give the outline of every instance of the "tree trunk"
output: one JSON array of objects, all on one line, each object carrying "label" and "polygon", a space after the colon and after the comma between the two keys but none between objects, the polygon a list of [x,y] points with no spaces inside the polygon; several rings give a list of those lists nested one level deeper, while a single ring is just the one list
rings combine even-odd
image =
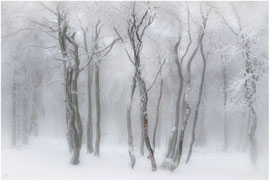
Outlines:
[{"label": "tree trunk", "polygon": [[185,110],[184,114],[184,118],[181,130],[180,131],[180,135],[177,149],[175,154],[173,160],[176,164],[172,165],[169,169],[172,171],[176,169],[178,166],[180,162],[182,156],[183,144],[185,132],[188,120],[190,116],[191,110],[191,108],[189,106],[189,102],[190,84],[190,78],[186,85],[184,96],[184,110]]},{"label": "tree trunk", "polygon": [[254,103],[256,103],[256,96],[255,98],[256,90],[256,82],[257,80],[254,74],[253,67],[255,65],[251,64],[255,62],[251,62],[250,57],[248,53],[249,52],[248,43],[245,47],[246,51],[245,50],[246,62],[246,72],[245,76],[252,75],[252,77],[250,77],[246,78],[245,85],[246,92],[245,94],[245,98],[248,102],[248,106],[249,120],[251,122],[250,127],[248,132],[248,136],[250,144],[250,148],[251,160],[253,164],[256,164],[257,156],[257,142],[255,138],[256,129],[257,125],[257,117],[256,112],[254,107]]},{"label": "tree trunk", "polygon": [[16,146],[16,138],[17,134],[16,130],[17,126],[16,127],[17,115],[17,95],[16,97],[17,93],[17,85],[16,83],[17,79],[16,81],[17,75],[17,71],[18,70],[14,69],[13,73],[13,77],[12,84],[13,82],[12,92],[12,129],[11,133],[12,131],[11,138],[11,144],[12,146]]},{"label": "tree trunk", "polygon": [[177,66],[179,81],[178,93],[177,97],[176,106],[175,119],[174,126],[171,131],[172,132],[169,140],[169,144],[166,156],[166,158],[173,158],[174,154],[175,156],[175,152],[178,136],[178,130],[180,119],[179,121],[180,116],[179,118],[180,112],[179,114],[180,108],[180,102],[182,94],[183,86],[183,77],[181,65],[179,61],[179,51],[178,51],[181,39],[181,36],[179,36],[179,38],[175,46],[174,47],[174,59]]},{"label": "tree trunk", "polygon": [[198,101],[196,106],[194,120],[193,119],[192,134],[191,142],[190,144],[188,153],[186,161],[186,163],[188,163],[191,157],[193,146],[195,140],[196,126],[198,119],[199,112],[203,89],[205,77],[206,67],[207,60],[206,59],[203,48],[203,44],[201,41],[200,46],[200,51],[202,56],[203,62],[203,70],[201,80],[199,94]]},{"label": "tree trunk", "polygon": [[153,151],[151,146],[150,143],[148,135],[148,124],[147,107],[148,99],[147,92],[146,88],[145,83],[141,76],[141,73],[138,69],[137,72],[137,78],[139,86],[140,92],[140,97],[141,105],[143,113],[144,127],[144,137],[146,146],[148,150],[149,154],[148,158],[151,160],[152,167],[152,171],[156,171],[156,169],[157,169],[155,160]]},{"label": "tree trunk", "polygon": [[190,57],[188,61],[187,68],[187,80],[185,88],[183,95],[183,99],[184,117],[181,130],[180,129],[180,134],[177,148],[173,157],[173,161],[176,163],[172,165],[170,165],[167,167],[172,171],[174,171],[178,166],[181,160],[182,156],[183,144],[187,123],[189,119],[191,111],[191,109],[189,105],[189,100],[191,84],[191,64],[198,50],[200,42],[201,42],[203,35],[202,33],[202,35],[199,39],[197,47],[195,49]]},{"label": "tree trunk", "polygon": [[37,91],[35,87],[32,94],[32,105],[31,116],[29,128],[29,135],[32,134],[35,136],[39,135],[38,134],[38,124],[37,126],[38,119],[37,121],[38,117],[38,108],[37,103],[38,105],[37,101],[38,101],[37,95]]},{"label": "tree trunk", "polygon": [[77,94],[77,92],[75,92],[76,82],[76,73],[72,67],[68,67],[67,70],[67,79],[66,77],[67,83],[66,82],[67,88],[67,106],[69,111],[68,130],[68,143],[69,141],[72,147],[72,153],[71,164],[75,165],[79,164],[80,161],[79,160],[81,144],[79,132],[76,127],[76,122],[78,118],[77,112],[77,108],[75,102],[74,104],[75,99],[74,99]]},{"label": "tree trunk", "polygon": [[143,156],[144,156],[144,145],[145,141],[143,140],[145,140],[144,135],[144,122],[143,109],[144,108],[140,107],[140,118],[141,132],[140,148],[140,155]]},{"label": "tree trunk", "polygon": [[86,137],[87,143],[86,141],[87,147],[87,151],[88,153],[92,153],[93,151],[93,135],[92,118],[92,111],[91,100],[92,84],[92,67],[90,64],[88,67],[88,81],[87,79],[88,87],[88,113],[87,126],[86,130],[87,138]]},{"label": "tree trunk", "polygon": [[[203,49],[202,48],[202,41],[204,37],[205,32],[207,20],[210,13],[212,9],[210,8],[207,13],[206,15],[203,15],[201,10],[201,16],[203,20],[202,25],[202,26],[200,29],[197,46],[196,47],[195,49],[188,60],[187,67],[187,81],[184,93],[184,118],[182,126],[180,133],[180,139],[179,137],[178,147],[176,153],[174,157],[174,162],[176,162],[171,168],[172,171],[176,169],[178,166],[181,160],[182,156],[183,144],[186,127],[188,120],[190,116],[191,110],[189,103],[190,90],[191,86],[191,65],[194,58],[199,48]],[[195,132],[196,123],[195,121],[194,129]],[[197,109],[195,113],[199,111]],[[202,8],[201,6],[200,4],[200,8]],[[192,143],[193,144],[194,140]]]},{"label": "tree trunk", "polygon": [[224,88],[223,93],[224,91],[224,144],[223,151],[225,152],[227,150],[228,140],[228,130],[227,115],[226,109],[227,101],[227,91],[226,93],[227,85],[227,79],[226,66],[224,63],[223,68],[223,74]]},{"label": "tree trunk", "polygon": [[23,128],[22,132],[23,134],[22,139],[22,143],[24,144],[28,144],[28,104],[26,96],[28,95],[24,95],[23,102],[23,123],[22,128]]},{"label": "tree trunk", "polygon": [[204,117],[205,112],[205,108],[203,109],[201,109],[201,121],[199,122],[200,124],[200,128],[199,135],[197,140],[198,146],[202,147],[205,146],[206,142],[206,137],[205,122],[205,115]]},{"label": "tree trunk", "polygon": [[160,86],[160,92],[158,100],[156,115],[156,120],[154,129],[153,134],[153,151],[155,151],[155,150],[156,134],[159,121],[159,118],[160,104],[162,96],[163,80],[164,79],[161,79]]},{"label": "tree trunk", "polygon": [[250,111],[251,123],[250,129],[248,134],[250,143],[250,147],[251,159],[253,164],[256,164],[257,158],[257,140],[255,138],[256,129],[257,125],[257,116],[254,108],[253,105],[250,105],[249,107]]},{"label": "tree trunk", "polygon": [[101,122],[100,115],[101,117],[100,108],[100,95],[99,78],[99,62],[96,62],[95,76],[96,92],[96,113],[97,117],[96,128],[96,138],[95,151],[95,155],[98,156],[99,156],[100,150],[100,143],[101,135],[100,120]]},{"label": "tree trunk", "polygon": [[79,140],[79,148],[81,148],[82,142],[82,133],[83,135],[82,126],[81,117],[80,117],[78,101],[78,94],[77,96],[78,92],[77,88],[78,74],[79,74],[78,69],[75,69],[74,72],[73,76],[74,75],[73,79],[72,83],[73,81],[72,92],[72,100],[75,110],[75,125],[78,132]]},{"label": "tree trunk", "polygon": [[[93,70],[92,63],[89,63],[88,67],[87,82],[88,102],[88,114],[86,126],[86,143],[87,151],[88,153],[92,153],[94,149],[93,146],[93,134],[92,111],[92,107],[91,103],[92,101],[91,97],[92,91],[92,74]],[[88,48],[86,32],[87,31],[82,28],[83,32],[84,44],[86,54],[87,52],[88,54]],[[89,53],[86,60],[90,61],[91,57],[90,59]]]},{"label": "tree trunk", "polygon": [[68,143],[69,141],[72,147],[72,153],[71,164],[75,165],[79,164],[79,156],[80,152],[79,151],[80,148],[79,141],[80,143],[79,138],[78,132],[75,125],[75,119],[76,119],[75,115],[76,113],[75,108],[72,102],[72,90],[71,86],[72,82],[72,74],[74,74],[73,69],[74,68],[68,67],[67,70],[66,84],[67,92],[68,93],[66,99],[67,99],[67,103],[69,115],[68,126]]},{"label": "tree trunk", "polygon": [[127,123],[128,139],[129,151],[130,161],[131,159],[130,165],[132,169],[134,168],[136,160],[134,153],[133,139],[132,130],[131,119],[131,115],[133,99],[136,87],[136,72],[132,79],[131,92],[130,100],[127,111]]},{"label": "tree trunk", "polygon": [[71,40],[70,38],[66,36],[69,42],[73,45],[74,49],[73,53],[74,57],[74,61],[75,65],[73,67],[69,66],[67,68],[66,87],[67,85],[67,99],[68,107],[70,115],[69,114],[68,133],[69,139],[71,143],[73,151],[72,159],[71,160],[71,164],[75,165],[79,164],[80,160],[79,162],[80,151],[82,144],[82,124],[80,115],[79,111],[78,100],[78,92],[77,85],[79,73],[79,68],[80,62],[78,52],[78,46],[74,38],[75,34],[75,33],[71,36]]}]

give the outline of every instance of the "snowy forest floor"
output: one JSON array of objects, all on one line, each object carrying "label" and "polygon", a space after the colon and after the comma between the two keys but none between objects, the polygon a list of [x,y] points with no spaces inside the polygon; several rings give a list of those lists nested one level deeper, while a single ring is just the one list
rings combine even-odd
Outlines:
[{"label": "snowy forest floor", "polygon": [[[6,147],[1,148],[2,153],[1,172],[2,179],[167,179],[254,179],[268,179],[268,168],[267,164],[259,162],[256,167],[252,165],[247,154],[240,152],[232,152],[228,153],[203,151],[195,150],[190,161],[187,165],[183,161],[175,172],[164,171],[159,168],[156,172],[152,172],[150,162],[146,156],[142,157],[136,151],[136,164],[133,171],[129,166],[129,158],[127,150],[127,146],[111,146],[101,145],[101,153],[99,158],[86,153],[85,144],[82,149],[80,159],[80,165],[74,166],[69,164],[70,155],[66,144],[63,140],[59,141],[45,140],[41,141],[39,139],[36,143],[25,146],[21,146],[16,148]],[[155,155],[158,166],[161,164],[164,158],[164,151],[157,150]]]}]

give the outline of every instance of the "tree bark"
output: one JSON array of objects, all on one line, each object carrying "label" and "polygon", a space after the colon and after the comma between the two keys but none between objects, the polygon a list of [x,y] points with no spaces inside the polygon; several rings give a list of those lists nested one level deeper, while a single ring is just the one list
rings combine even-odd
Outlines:
[{"label": "tree bark", "polygon": [[248,132],[248,136],[250,144],[250,148],[251,160],[253,164],[256,164],[257,158],[257,141],[255,138],[256,129],[257,125],[257,117],[256,112],[254,106],[255,101],[256,103],[256,96],[255,98],[256,90],[256,82],[257,80],[254,74],[253,67],[254,59],[251,63],[249,52],[249,48],[248,43],[250,42],[246,42],[245,47],[244,47],[246,51],[245,52],[246,59],[245,64],[246,65],[245,70],[246,68],[245,76],[252,75],[251,77],[247,78],[246,77],[245,86],[246,91],[245,94],[245,98],[248,102],[248,106],[249,120],[251,122],[250,127]]},{"label": "tree bark", "polygon": [[140,118],[141,132],[140,148],[140,155],[143,156],[144,156],[144,145],[145,141],[143,140],[145,140],[144,135],[144,122],[143,109],[144,108],[140,107]]},{"label": "tree bark", "polygon": [[22,139],[22,143],[24,144],[28,144],[28,106],[27,97],[25,96],[27,96],[25,93],[23,100],[23,123],[22,127],[23,129],[22,133],[23,133]]},{"label": "tree bark", "polygon": [[140,91],[140,95],[141,105],[143,113],[144,127],[144,140],[149,153],[149,156],[148,156],[151,161],[152,167],[152,171],[156,171],[157,167],[156,166],[155,158],[154,157],[154,153],[151,147],[148,135],[148,122],[147,107],[148,99],[147,92],[145,84],[145,82],[141,76],[141,74],[140,70],[137,70],[137,78],[139,86]]},{"label": "tree bark", "polygon": [[156,120],[154,129],[153,134],[153,151],[155,151],[155,147],[156,137],[157,129],[159,121],[159,120],[160,104],[162,96],[163,83],[163,79],[161,79],[160,86],[160,91],[158,101],[156,115]]},{"label": "tree bark", "polygon": [[178,136],[179,119],[180,112],[179,114],[180,108],[180,102],[182,94],[183,86],[183,77],[181,65],[179,61],[179,47],[181,39],[181,36],[179,36],[179,38],[177,42],[174,47],[174,59],[177,66],[179,81],[178,93],[177,96],[175,118],[174,126],[171,131],[171,135],[169,140],[169,144],[166,156],[166,158],[173,158],[173,157],[175,154],[175,150],[177,142]]},{"label": "tree bark", "polygon": [[[93,70],[92,63],[90,62],[87,68],[88,68],[87,77],[87,83],[88,101],[88,114],[86,126],[86,143],[87,151],[88,153],[92,153],[94,149],[93,148],[93,134],[92,111],[92,107],[91,103],[92,99],[91,100],[92,88],[92,74]],[[87,40],[86,31],[88,30],[84,30],[82,27],[84,43],[85,52],[88,53],[88,47]],[[90,58],[89,53],[86,60],[90,61],[91,57]]]},{"label": "tree bark", "polygon": [[[146,10],[144,15],[141,18],[140,23],[137,24],[135,9],[135,3],[134,1],[133,8],[131,18],[128,24],[128,26],[127,30],[130,42],[133,52],[133,61],[127,51],[126,49],[127,54],[129,59],[135,67],[136,74],[136,78],[138,82],[140,93],[140,105],[142,113],[143,121],[143,125],[144,141],[149,154],[148,158],[151,160],[152,170],[152,171],[156,171],[157,168],[154,156],[154,153],[150,144],[149,138],[148,135],[148,125],[147,106],[148,100],[146,87],[145,82],[142,77],[141,72],[140,53],[143,47],[143,44],[142,39],[146,29],[151,25],[154,19],[154,17],[149,16],[148,23],[143,23],[145,18],[147,17],[149,10]],[[139,31],[141,27],[142,31]]]},{"label": "tree bark", "polygon": [[87,151],[88,153],[92,153],[94,149],[93,148],[93,137],[92,114],[91,96],[92,88],[92,69],[90,64],[88,67],[88,81],[87,79],[88,87],[88,113],[87,126],[86,130],[87,138],[86,137],[87,143],[86,141],[87,147]]},{"label": "tree bark", "polygon": [[227,150],[228,144],[228,130],[227,115],[226,107],[227,103],[227,91],[226,93],[227,85],[227,77],[226,66],[224,63],[223,68],[223,76],[224,90],[223,88],[224,96],[224,144],[223,151],[225,152]]},{"label": "tree bark", "polygon": [[[200,3],[200,7],[201,15],[203,21],[199,31],[198,41],[197,45],[195,49],[188,60],[187,67],[187,81],[184,93],[184,118],[180,132],[180,136],[176,153],[174,157],[174,162],[176,162],[173,166],[172,164],[171,170],[174,171],[178,166],[181,160],[182,156],[183,144],[185,133],[187,123],[190,116],[191,110],[189,103],[190,90],[191,86],[191,65],[196,54],[198,50],[201,46],[203,38],[204,38],[207,21],[210,13],[212,9],[210,8],[205,16],[202,12],[202,7]],[[196,110],[195,114],[197,112]],[[195,125],[196,127],[196,122]]]},{"label": "tree bark", "polygon": [[132,79],[131,92],[130,100],[127,111],[127,124],[128,138],[129,152],[130,160],[130,165],[132,169],[134,168],[136,161],[136,159],[134,153],[133,139],[132,130],[131,119],[131,115],[133,99],[136,87],[136,72]]},{"label": "tree bark", "polygon": [[95,76],[96,92],[96,113],[97,117],[96,128],[96,138],[95,151],[95,155],[98,156],[99,156],[100,152],[100,145],[101,133],[100,122],[101,120],[100,115],[101,117],[100,108],[100,95],[99,78],[99,62],[96,62],[95,72]]},{"label": "tree bark", "polygon": [[203,48],[203,42],[201,42],[200,45],[200,51],[202,56],[203,62],[203,70],[200,85],[199,95],[198,100],[195,111],[195,114],[192,127],[192,135],[191,142],[189,148],[188,154],[187,156],[186,163],[188,163],[191,157],[193,146],[195,140],[196,126],[198,119],[199,112],[200,108],[200,106],[202,95],[204,84],[206,68],[207,59],[206,59]]},{"label": "tree bark", "polygon": [[70,119],[68,125],[68,130],[69,140],[71,140],[72,150],[73,148],[73,153],[71,161],[71,164],[75,165],[79,164],[80,160],[79,162],[80,151],[82,144],[82,124],[80,115],[79,111],[78,100],[78,91],[77,86],[78,78],[80,71],[79,69],[80,61],[78,53],[78,45],[75,40],[75,32],[71,37],[65,36],[70,43],[73,47],[74,63],[75,63],[72,67],[70,64],[67,68],[66,87],[67,85],[67,97],[68,107],[70,115],[69,117]]},{"label": "tree bark", "polygon": [[67,100],[67,104],[69,111],[68,129],[68,140],[70,143],[72,147],[72,153],[71,164],[75,165],[79,164],[80,147],[80,143],[78,131],[77,131],[75,123],[76,121],[76,109],[72,101],[72,88],[71,83],[72,85],[72,79],[74,72],[73,68],[72,67],[68,67],[67,70],[67,79],[66,77],[67,83],[67,93],[68,91]]}]

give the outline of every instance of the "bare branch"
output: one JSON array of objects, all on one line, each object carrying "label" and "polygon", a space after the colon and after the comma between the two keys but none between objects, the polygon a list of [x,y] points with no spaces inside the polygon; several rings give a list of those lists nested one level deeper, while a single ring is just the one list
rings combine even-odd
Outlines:
[{"label": "bare branch", "polygon": [[55,48],[58,46],[50,46],[46,47],[41,45],[28,45],[22,49],[20,53],[20,54],[24,52],[26,49],[31,47],[36,48],[49,49]]},{"label": "bare branch", "polygon": [[152,17],[150,17],[148,24],[144,27],[141,33],[140,38],[141,40],[143,36],[145,32],[145,31],[153,22],[155,18],[156,14]]},{"label": "bare branch", "polygon": [[219,14],[222,19],[224,24],[229,28],[231,32],[237,36],[240,34],[236,32],[233,28],[227,21],[223,15],[221,13],[217,12],[218,16]]},{"label": "bare branch", "polygon": [[147,92],[151,90],[151,89],[155,83],[159,74],[160,73],[162,68],[166,61],[166,59],[164,59],[164,60],[158,71],[152,84],[151,85],[147,90]]},{"label": "bare branch", "polygon": [[12,33],[11,33],[1,36],[2,39],[7,38],[18,33],[22,31],[28,30],[32,30],[32,28],[24,28],[20,29]]},{"label": "bare branch", "polygon": [[41,23],[38,22],[31,19],[20,16],[18,16],[18,17],[29,21],[36,24],[49,29],[53,32],[57,32],[58,31],[54,29],[48,25]]},{"label": "bare branch", "polygon": [[45,5],[44,3],[40,2],[39,2],[43,7],[52,13],[57,16],[57,13],[50,8]]},{"label": "bare branch", "polygon": [[186,2],[187,14],[187,24],[188,28],[187,32],[188,30],[189,42],[182,57],[181,56],[180,60],[181,65],[183,61],[187,54],[192,43],[192,41],[190,29],[190,13],[189,8],[187,3]]},{"label": "bare branch", "polygon": [[50,85],[54,84],[55,83],[60,83],[64,85],[65,85],[64,80],[60,79],[56,80],[55,80],[51,82],[50,81]]},{"label": "bare branch", "polygon": [[54,59],[59,61],[66,62],[68,60],[62,59],[55,57]]},{"label": "bare branch", "polygon": [[123,38],[121,36],[117,30],[115,26],[114,25],[114,30],[122,42],[124,42]]},{"label": "bare branch", "polygon": [[108,51],[102,56],[106,56],[110,51],[116,42],[120,40],[118,37],[117,39],[113,40],[113,42],[103,49],[96,52],[94,53],[97,54],[101,53],[108,49]]},{"label": "bare branch", "polygon": [[135,63],[134,62],[130,56],[126,48],[125,50],[127,55],[131,63],[136,67]]}]

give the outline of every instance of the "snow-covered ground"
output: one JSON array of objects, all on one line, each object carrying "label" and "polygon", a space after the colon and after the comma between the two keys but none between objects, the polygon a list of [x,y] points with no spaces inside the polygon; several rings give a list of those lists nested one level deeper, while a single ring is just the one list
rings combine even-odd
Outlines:
[{"label": "snow-covered ground", "polygon": [[[189,164],[182,162],[175,172],[164,171],[159,168],[156,172],[152,172],[149,160],[145,157],[140,157],[136,152],[136,164],[133,171],[129,166],[129,157],[127,151],[127,147],[102,146],[100,157],[98,158],[92,155],[87,154],[84,147],[81,152],[80,165],[74,166],[69,164],[69,155],[65,141],[57,141],[39,140],[39,142],[26,146],[22,146],[17,148],[3,147],[1,149],[2,153],[1,174],[2,179],[167,179],[244,179],[268,179],[268,170],[267,161],[258,163],[256,167],[253,166],[245,153],[235,152],[226,153],[205,151],[195,151]],[[164,158],[164,151],[156,151],[156,161],[159,166]]]}]

